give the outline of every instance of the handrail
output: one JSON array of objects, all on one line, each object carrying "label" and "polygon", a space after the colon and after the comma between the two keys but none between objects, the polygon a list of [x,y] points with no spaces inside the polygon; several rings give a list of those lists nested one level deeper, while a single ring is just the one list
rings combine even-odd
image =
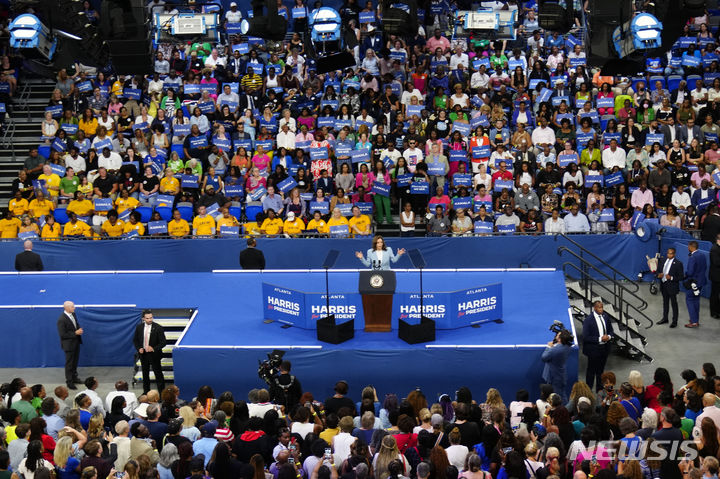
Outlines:
[{"label": "handrail", "polygon": [[[588,274],[588,272],[574,264],[569,262],[563,263],[563,270],[566,265],[572,265],[581,275],[585,281],[591,281],[601,285],[605,289],[612,294],[614,302],[613,305],[622,315],[622,308],[628,309],[632,308],[651,324],[645,328],[648,329],[654,325],[654,322],[642,312],[647,308],[648,304],[646,300],[639,296],[633,291],[595,266],[567,247],[560,247],[557,254],[561,256],[563,252],[568,252],[583,263],[586,268],[591,269],[612,283],[615,289],[611,291],[610,289]],[[638,302],[638,306],[630,303],[623,298],[623,293],[627,293],[632,298]]]},{"label": "handrail", "polygon": [[[614,274],[619,276],[626,281],[630,282],[633,286],[632,291],[637,293],[639,290],[639,285],[632,279],[627,276],[623,273],[613,267],[608,263],[577,242],[571,239],[570,237],[563,233],[562,233],[557,236],[562,236],[566,240],[572,244],[584,253],[586,253],[595,259],[606,268],[612,271]],[[560,248],[557,253],[560,254]],[[618,280],[615,277],[614,280]],[[584,258],[579,258],[584,260]]]}]

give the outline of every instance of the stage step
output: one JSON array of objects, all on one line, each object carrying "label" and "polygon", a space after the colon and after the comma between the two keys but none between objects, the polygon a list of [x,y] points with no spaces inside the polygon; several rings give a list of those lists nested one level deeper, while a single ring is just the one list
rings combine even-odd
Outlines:
[{"label": "stage step", "polygon": [[[162,308],[158,309],[152,309],[154,321],[164,328],[167,342],[166,346],[162,349],[163,357],[161,361],[164,376],[166,381],[173,381],[174,377],[174,366],[172,353],[177,341],[180,339],[195,311],[194,309],[182,308]],[[142,375],[141,364],[138,354],[135,358],[133,378],[132,381],[134,385],[142,382]],[[155,374],[150,370],[150,375],[151,381],[155,381]]]}]

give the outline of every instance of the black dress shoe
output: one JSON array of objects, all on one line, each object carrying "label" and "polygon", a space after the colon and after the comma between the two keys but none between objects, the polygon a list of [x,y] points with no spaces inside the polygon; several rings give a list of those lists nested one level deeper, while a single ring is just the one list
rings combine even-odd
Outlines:
[{"label": "black dress shoe", "polygon": [[668,319],[663,319],[657,323],[658,325],[667,324],[669,322]]},{"label": "black dress shoe", "polygon": [[68,382],[67,384],[67,388],[73,390],[77,390],[77,388],[72,382]]},{"label": "black dress shoe", "polygon": [[676,328],[677,326],[677,322],[675,321],[673,321],[670,325],[669,327],[672,328]]},{"label": "black dress shoe", "polygon": [[72,382],[75,384],[84,384],[84,381],[78,378],[74,378]]}]

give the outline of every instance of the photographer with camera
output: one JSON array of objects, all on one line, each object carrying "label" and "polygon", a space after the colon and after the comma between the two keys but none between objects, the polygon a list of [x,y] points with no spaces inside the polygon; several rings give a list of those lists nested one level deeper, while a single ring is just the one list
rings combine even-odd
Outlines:
[{"label": "photographer with camera", "polygon": [[[557,331],[554,340],[549,342],[540,359],[545,363],[542,378],[545,382],[553,386],[554,391],[561,396],[564,403],[568,400],[566,388],[567,375],[566,366],[567,359],[570,353],[573,342],[573,336],[571,332],[566,329],[560,324],[561,329]],[[554,324],[551,330],[556,329]]]},{"label": "photographer with camera", "polygon": [[291,365],[290,361],[282,359],[286,352],[279,350],[274,350],[267,355],[268,359],[259,362],[258,375],[269,387],[269,401],[272,401],[275,405],[284,407],[286,413],[291,413],[294,408],[297,407],[302,394],[302,388],[298,379],[294,376],[290,374],[291,369]]}]

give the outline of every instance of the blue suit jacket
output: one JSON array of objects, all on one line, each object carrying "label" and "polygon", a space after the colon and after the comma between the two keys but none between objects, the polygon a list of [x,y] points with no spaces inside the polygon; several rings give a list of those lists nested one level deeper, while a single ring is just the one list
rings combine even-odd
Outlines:
[{"label": "blue suit jacket", "polygon": [[[374,269],[388,270],[392,268],[390,268],[390,262],[395,263],[399,258],[399,256],[395,255],[391,247],[387,247],[384,253],[381,261],[379,260],[376,252],[372,249],[368,249],[366,257],[361,260],[366,267],[370,267]],[[379,267],[374,267],[377,263],[377,262],[381,263]]]},{"label": "blue suit jacket", "polygon": [[[661,281],[661,287],[665,289],[668,294],[677,294],[679,291],[679,282],[684,278],[683,265],[677,258],[673,258],[669,271],[669,274],[672,279],[664,282]],[[662,273],[665,262],[667,258],[663,257],[658,260],[658,273]]]},{"label": "blue suit jacket", "polygon": [[566,366],[567,358],[571,351],[572,346],[560,344],[553,347],[547,347],[542,354],[541,359],[545,364],[542,376],[543,380],[550,384],[561,382],[564,383],[566,379]]},{"label": "blue suit jacket", "polygon": [[707,283],[707,264],[705,256],[697,250],[690,255],[689,254],[688,262],[685,274],[685,278],[694,280],[698,287],[701,288]]},{"label": "blue suit jacket", "polygon": [[[610,344],[606,343],[603,344],[599,343],[600,335],[593,313],[587,315],[583,324],[583,353],[589,357],[596,357],[609,354]],[[614,333],[613,328],[608,314],[604,312],[603,317],[606,327],[606,333],[612,337]]]}]

